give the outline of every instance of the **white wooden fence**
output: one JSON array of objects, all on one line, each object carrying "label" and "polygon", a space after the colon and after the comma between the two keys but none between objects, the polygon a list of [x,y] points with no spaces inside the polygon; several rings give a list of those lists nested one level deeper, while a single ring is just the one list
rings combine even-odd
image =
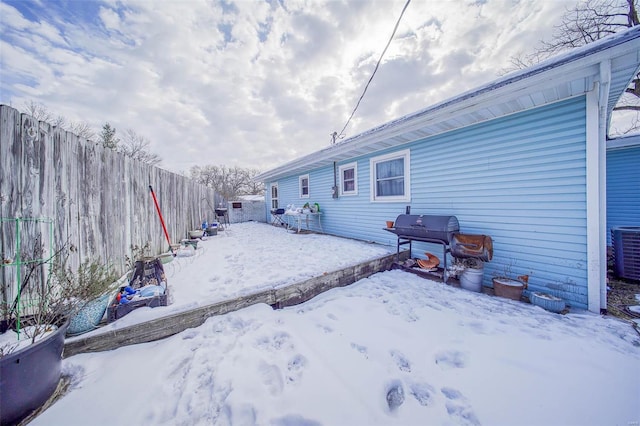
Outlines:
[{"label": "white wooden fence", "polygon": [[3,302],[11,302],[15,296],[16,258],[22,257],[23,261],[33,256],[37,245],[45,246],[41,256],[48,257],[50,243],[43,226],[19,221],[24,227],[20,232],[21,254],[16,253],[17,235],[15,218],[50,218],[53,222],[53,252],[64,246],[74,248],[74,258],[69,260],[77,264],[88,257],[110,263],[121,273],[125,273],[125,256],[131,254],[131,246],[143,246],[148,243],[153,255],[169,249],[149,188],[153,186],[172,244],[187,236],[188,229],[199,229],[203,218],[214,216],[210,206],[215,205],[214,191],[187,178],[132,159],[43,122],[5,105],[0,105],[0,216],[3,220],[0,227],[0,253],[2,257],[0,276]]}]

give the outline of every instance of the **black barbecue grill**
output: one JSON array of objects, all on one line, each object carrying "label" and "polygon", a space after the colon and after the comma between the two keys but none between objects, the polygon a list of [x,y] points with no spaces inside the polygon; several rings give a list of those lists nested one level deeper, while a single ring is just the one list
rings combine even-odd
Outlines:
[{"label": "black barbecue grill", "polygon": [[397,217],[394,228],[389,228],[389,231],[394,233],[399,236],[411,237],[415,240],[421,239],[434,240],[434,242],[445,242],[448,244],[454,233],[459,232],[459,222],[455,216],[418,215],[402,214]]},{"label": "black barbecue grill", "polygon": [[399,259],[400,246],[408,244],[410,254],[413,241],[441,244],[443,248],[444,281],[447,281],[447,253],[451,253],[453,257],[462,258],[475,258],[485,261],[491,261],[493,250],[491,237],[484,235],[461,234],[458,219],[454,216],[401,214],[397,218],[394,227],[384,229],[397,235],[397,259]]}]

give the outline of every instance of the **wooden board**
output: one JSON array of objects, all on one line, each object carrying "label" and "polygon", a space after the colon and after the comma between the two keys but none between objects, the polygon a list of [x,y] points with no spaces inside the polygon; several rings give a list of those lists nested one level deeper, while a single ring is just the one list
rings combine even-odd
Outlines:
[{"label": "wooden board", "polygon": [[205,306],[123,328],[84,338],[76,338],[65,343],[64,357],[72,356],[79,353],[109,350],[128,345],[149,342],[168,337],[179,332],[202,325],[206,319],[212,316],[225,314],[234,311],[259,303],[265,303],[277,309],[298,304],[308,300],[332,288],[349,285],[359,280],[381,271],[388,270],[396,259],[395,253],[345,268],[281,288],[267,290],[234,299]]}]

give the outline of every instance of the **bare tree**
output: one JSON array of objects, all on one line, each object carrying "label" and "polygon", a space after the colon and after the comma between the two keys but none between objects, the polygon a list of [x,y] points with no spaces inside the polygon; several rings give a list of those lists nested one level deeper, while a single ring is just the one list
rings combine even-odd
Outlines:
[{"label": "bare tree", "polygon": [[[128,129],[125,133],[122,143],[116,136],[116,128],[111,126],[109,123],[105,123],[102,128],[97,140],[106,148],[116,150],[131,158],[153,165],[159,164],[162,160],[158,155],[151,153],[148,149],[150,141],[144,137],[137,134],[133,129]],[[56,116],[43,104],[32,100],[25,103],[25,112],[39,121],[46,122],[56,127],[59,127],[73,133],[82,138],[92,141],[96,139],[96,133],[87,122],[69,122],[61,115]]]},{"label": "bare tree", "polygon": [[530,66],[548,58],[556,53],[573,48],[582,46],[624,29],[639,25],[637,9],[637,0],[586,0],[578,4],[572,9],[566,11],[560,24],[555,27],[550,40],[542,40],[540,45],[532,53],[520,55],[511,59],[514,70]]},{"label": "bare tree", "polygon": [[44,104],[40,103],[31,100],[25,103],[25,112],[30,115],[34,118],[39,121],[46,122],[54,126],[64,128],[66,120],[63,116],[59,115],[57,117],[52,114]]},{"label": "bare tree", "polygon": [[157,154],[151,153],[148,149],[150,142],[148,139],[143,136],[138,134],[132,129],[126,129],[122,142],[118,147],[118,151],[129,157],[151,165],[158,165],[162,160]]},{"label": "bare tree", "polygon": [[264,182],[254,181],[254,177],[258,175],[260,171],[256,169],[249,169],[245,172],[247,172],[247,183],[243,189],[245,194],[250,195],[255,195],[264,194],[265,189]]},{"label": "bare tree", "polygon": [[209,165],[204,166],[192,166],[190,170],[190,178],[194,180],[198,183],[206,186],[215,189],[217,182],[216,175],[217,177],[217,166]]},{"label": "bare tree", "polygon": [[[565,50],[585,45],[622,30],[639,25],[638,11],[638,0],[586,0],[579,3],[563,15],[561,23],[556,26],[550,41],[542,40],[540,46],[531,53],[511,58],[512,67],[504,71],[525,68],[546,59],[555,54]],[[637,74],[613,111],[636,111],[636,118],[632,120],[631,129],[616,131],[623,134],[640,129],[638,117],[640,113],[640,74]]]},{"label": "bare tree", "polygon": [[49,122],[52,120],[52,115],[50,111],[42,104],[31,100],[25,103],[25,113],[33,117],[38,121]]},{"label": "bare tree", "polygon": [[55,127],[59,127],[75,134],[82,138],[89,140],[93,140],[95,137],[95,133],[89,124],[85,122],[67,122],[66,118],[61,115],[54,116],[44,104],[31,100],[25,103],[25,107],[26,113],[32,116],[39,121],[46,122]]},{"label": "bare tree", "polygon": [[561,23],[556,29],[553,40],[542,44],[542,49],[549,53],[553,53],[571,48],[585,45],[622,30],[639,24],[635,0],[589,0],[578,4],[564,15]]},{"label": "bare tree", "polygon": [[96,135],[94,131],[88,123],[84,122],[73,122],[68,125],[67,130],[73,133],[82,138],[89,140],[94,140]]},{"label": "bare tree", "polygon": [[259,185],[254,184],[252,178],[259,173],[257,170],[240,168],[236,166],[232,167],[209,165],[203,166],[193,166],[190,170],[190,177],[199,183],[212,188],[227,201],[231,201],[242,195],[263,193],[264,188]]}]

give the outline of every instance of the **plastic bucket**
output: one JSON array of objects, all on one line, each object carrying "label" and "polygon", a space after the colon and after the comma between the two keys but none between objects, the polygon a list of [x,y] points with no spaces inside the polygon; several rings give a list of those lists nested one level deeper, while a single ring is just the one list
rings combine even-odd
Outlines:
[{"label": "plastic bucket", "polygon": [[471,291],[477,292],[481,292],[482,288],[482,284],[484,272],[483,267],[482,269],[478,269],[466,268],[461,274],[459,278],[461,288]]}]

